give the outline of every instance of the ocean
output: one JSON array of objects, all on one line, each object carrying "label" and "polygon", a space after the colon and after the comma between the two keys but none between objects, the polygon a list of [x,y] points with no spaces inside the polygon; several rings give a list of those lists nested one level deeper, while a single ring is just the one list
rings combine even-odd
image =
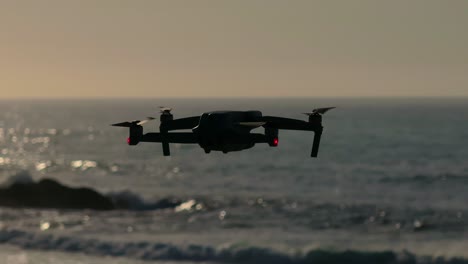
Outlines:
[{"label": "ocean", "polygon": [[[115,210],[102,210],[63,208],[36,209],[22,206],[0,206],[0,258],[9,263],[302,263],[468,263],[468,98],[364,98],[179,99],[154,98],[150,99],[38,100],[0,100],[0,182],[5,190],[17,183],[32,183],[47,178],[70,187],[87,187],[121,205]],[[126,145],[127,129],[111,127],[112,123],[154,116],[158,118],[144,126],[145,132],[158,132],[160,105],[172,107],[175,119],[215,110],[260,110],[265,115],[276,115],[307,120],[303,113],[318,107],[337,106],[323,117],[324,131],[318,159],[309,158],[314,133],[299,131],[279,131],[279,147],[273,149],[266,144],[258,144],[252,149],[224,154],[220,152],[205,153],[198,145],[171,144],[171,157],[163,157],[161,144],[143,143],[133,146]]]}]

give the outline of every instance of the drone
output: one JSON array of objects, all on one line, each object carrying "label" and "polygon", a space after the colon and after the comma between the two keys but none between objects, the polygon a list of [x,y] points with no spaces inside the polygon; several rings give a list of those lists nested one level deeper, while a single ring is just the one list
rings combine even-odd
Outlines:
[{"label": "drone", "polygon": [[[162,143],[163,156],[170,156],[170,143],[187,144],[198,144],[207,153],[214,151],[221,151],[225,153],[253,148],[256,143],[266,143],[271,147],[277,147],[279,142],[278,134],[279,130],[291,130],[314,131],[314,136],[311,153],[311,157],[317,157],[323,128],[322,123],[322,115],[336,107],[315,108],[311,112],[303,113],[309,117],[307,121],[282,117],[272,116],[263,116],[261,111],[254,110],[246,111],[218,111],[206,112],[198,116],[194,116],[177,119],[174,118],[171,112],[172,108],[160,106],[160,120],[159,133],[153,132],[143,134],[143,125],[155,119],[154,117],[148,117],[143,120],[136,120],[112,124],[112,126],[129,128],[129,136],[127,139],[127,144],[133,146],[141,142],[147,142]],[[264,127],[264,133],[251,133],[252,129]],[[192,130],[189,132],[170,132],[176,130]]]}]

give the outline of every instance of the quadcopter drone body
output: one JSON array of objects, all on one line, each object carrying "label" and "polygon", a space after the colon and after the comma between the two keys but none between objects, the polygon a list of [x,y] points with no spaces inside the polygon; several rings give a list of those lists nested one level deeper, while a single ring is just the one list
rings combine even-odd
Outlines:
[{"label": "quadcopter drone body", "polygon": [[[224,153],[252,148],[257,143],[266,143],[272,147],[278,146],[278,133],[279,129],[313,131],[314,135],[311,157],[317,157],[321,135],[323,130],[322,123],[322,114],[335,107],[313,109],[311,113],[303,113],[309,116],[309,121],[295,119],[271,116],[263,116],[260,111],[216,111],[203,113],[201,116],[195,116],[177,119],[174,119],[170,108],[161,107],[161,111],[159,133],[143,133],[143,124],[154,119],[152,116],[142,121],[138,120],[113,124],[112,126],[128,127],[130,132],[127,141],[128,145],[136,145],[140,142],[153,142],[162,143],[163,151],[164,156],[169,156],[170,152],[169,143],[192,144],[199,144],[208,154],[211,151],[221,151]],[[264,133],[251,133],[252,130],[259,127],[264,127]],[[191,132],[184,132],[168,133],[175,130],[191,130]]]}]

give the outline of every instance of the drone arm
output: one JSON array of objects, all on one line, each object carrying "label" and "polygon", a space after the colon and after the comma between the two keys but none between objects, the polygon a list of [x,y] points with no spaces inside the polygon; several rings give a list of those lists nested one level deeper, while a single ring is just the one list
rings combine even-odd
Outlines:
[{"label": "drone arm", "polygon": [[142,142],[146,142],[165,143],[163,142],[172,143],[189,144],[193,144],[198,143],[198,138],[193,133],[189,132],[185,133],[181,132],[182,133],[147,133],[143,135],[140,141]]},{"label": "drone arm", "polygon": [[320,129],[321,129],[321,124],[313,122],[308,122],[301,120],[281,117],[269,116],[263,116],[260,120],[266,123],[262,127],[268,128],[272,128],[290,130],[316,131]]}]

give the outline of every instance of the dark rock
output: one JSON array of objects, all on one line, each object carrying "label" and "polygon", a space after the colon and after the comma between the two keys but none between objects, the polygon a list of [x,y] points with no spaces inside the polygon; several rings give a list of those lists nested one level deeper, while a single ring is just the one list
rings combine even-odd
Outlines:
[{"label": "dark rock", "polygon": [[111,200],[105,196],[89,188],[73,188],[65,186],[51,179],[44,179],[38,182],[22,183],[18,182],[0,190],[0,206],[13,207],[47,208],[87,209],[104,210],[110,210],[115,208]]}]

